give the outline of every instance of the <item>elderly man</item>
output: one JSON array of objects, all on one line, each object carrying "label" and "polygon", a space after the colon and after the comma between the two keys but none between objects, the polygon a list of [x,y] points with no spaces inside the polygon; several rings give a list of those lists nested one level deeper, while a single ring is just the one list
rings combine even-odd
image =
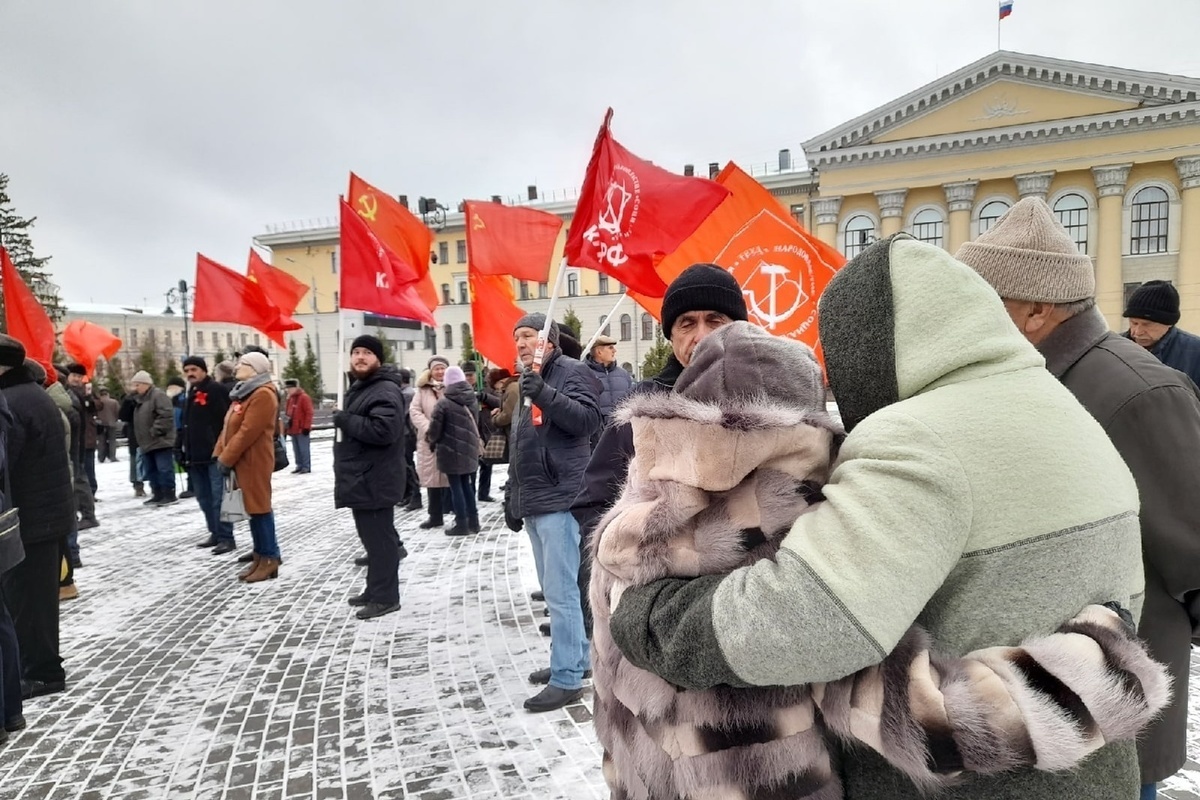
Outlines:
[{"label": "elderly man", "polygon": [[633,386],[632,379],[628,372],[617,364],[616,339],[602,335],[597,337],[585,360],[589,368],[595,373],[601,384],[602,390],[599,400],[604,423],[606,427],[615,409],[631,390]]},{"label": "elderly man", "polygon": [[1141,285],[1132,295],[1125,309],[1123,316],[1129,319],[1129,331],[1124,335],[1150,352],[1165,364],[1188,375],[1194,383],[1200,384],[1200,337],[1177,328],[1180,317],[1180,297],[1177,289],[1167,281],[1153,280]]},{"label": "elderly man", "polygon": [[[624,591],[610,623],[614,641],[631,662],[683,687],[792,686],[841,678],[882,661],[914,622],[923,626],[945,654],[958,657],[976,648],[1015,645],[1031,634],[1051,631],[1089,603],[1115,601],[1139,611],[1143,588],[1137,488],[1127,467],[1101,427],[1048,371],[1038,352],[1018,333],[993,289],[970,269],[935,247],[901,233],[869,246],[833,278],[820,301],[820,330],[829,380],[848,432],[820,502],[794,522],[776,557],[720,576],[664,580]],[[968,777],[939,798],[1131,800],[1139,786],[1134,743],[1107,744],[1070,774],[1017,769],[1001,775]],[[845,751],[841,768],[848,798],[914,800],[924,793],[870,749]],[[1054,695],[1068,718],[1075,707],[1065,692]],[[948,760],[964,758],[947,735]]]},{"label": "elderly man", "polygon": [[111,397],[108,389],[101,386],[97,391],[96,410],[97,424],[97,458],[100,463],[106,461],[117,462],[117,438],[121,424],[119,419],[120,403],[115,399]]},{"label": "elderly man", "polygon": [[558,348],[560,332],[556,323],[551,323],[543,361],[538,372],[533,369],[535,354],[546,320],[543,314],[530,314],[519,319],[513,329],[518,357],[524,368],[520,380],[520,395],[531,402],[530,407],[519,406],[512,424],[508,514],[523,520],[532,545],[538,579],[550,611],[551,637],[550,667],[530,675],[531,682],[549,684],[523,704],[528,711],[542,712],[560,708],[577,699],[582,691],[582,681],[589,667],[589,644],[583,620],[578,580],[580,565],[580,530],[570,511],[590,455],[590,437],[601,425],[598,381],[584,364],[563,354]]},{"label": "elderly man", "polygon": [[293,472],[297,474],[307,474],[311,472],[310,438],[313,425],[314,409],[312,400],[296,379],[286,379],[285,383],[286,401],[285,408],[286,434],[291,438],[296,466]]},{"label": "elderly man", "polygon": [[[1155,796],[1155,784],[1175,773],[1186,761],[1191,623],[1184,601],[1200,587],[1200,504],[1193,500],[1200,495],[1200,398],[1194,385],[1177,371],[1162,364],[1143,348],[1109,331],[1104,318],[1094,306],[1095,282],[1091,259],[1081,254],[1044,201],[1028,197],[1016,205],[976,241],[963,246],[956,256],[996,288],[1016,326],[1046,359],[1048,368],[1102,425],[1134,475],[1141,499],[1141,536],[1147,593],[1138,630],[1156,659],[1169,665],[1173,676],[1174,702],[1138,741],[1144,799]],[[1174,287],[1146,285],[1129,305],[1155,317],[1168,304]]]},{"label": "elderly man", "polygon": [[150,375],[145,371],[138,371],[131,380],[136,399],[133,420],[140,456],[144,460],[146,477],[152,489],[152,496],[143,504],[159,506],[177,503],[173,455],[176,432],[173,404],[166,393],[154,386]]},{"label": "elderly man", "polygon": [[208,375],[207,361],[199,355],[191,355],[183,360],[183,369],[188,387],[182,403],[181,424],[175,446],[176,460],[187,470],[196,500],[204,515],[209,536],[196,545],[201,548],[212,548],[215,556],[234,551],[236,545],[233,524],[219,520],[224,480],[213,452],[223,429],[230,402],[227,389]]}]

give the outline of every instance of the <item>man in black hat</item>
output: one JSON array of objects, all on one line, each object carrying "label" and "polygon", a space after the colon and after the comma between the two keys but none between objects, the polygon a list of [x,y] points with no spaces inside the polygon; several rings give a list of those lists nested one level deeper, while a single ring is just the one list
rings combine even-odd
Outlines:
[{"label": "man in black hat", "polygon": [[91,385],[87,380],[87,369],[82,365],[74,363],[67,365],[67,385],[72,394],[78,399],[81,413],[81,426],[80,457],[85,477],[93,499],[98,489],[95,472],[96,452],[98,443],[97,416],[97,404],[91,390]]},{"label": "man in black hat", "polygon": [[1130,298],[1123,315],[1129,319],[1129,330],[1124,335],[1148,350],[1166,365],[1185,373],[1200,386],[1200,337],[1181,330],[1176,326],[1180,318],[1180,297],[1177,289],[1169,281],[1153,280],[1141,285]]},{"label": "man in black hat", "polygon": [[231,552],[236,548],[233,524],[220,521],[220,506],[223,493],[223,479],[217,462],[213,455],[213,450],[223,428],[226,414],[230,406],[228,390],[208,374],[208,364],[202,356],[193,355],[183,360],[183,369],[188,387],[182,403],[181,426],[175,445],[176,460],[187,470],[194,495],[205,517],[209,536],[196,546],[203,548],[212,548],[214,556]]}]

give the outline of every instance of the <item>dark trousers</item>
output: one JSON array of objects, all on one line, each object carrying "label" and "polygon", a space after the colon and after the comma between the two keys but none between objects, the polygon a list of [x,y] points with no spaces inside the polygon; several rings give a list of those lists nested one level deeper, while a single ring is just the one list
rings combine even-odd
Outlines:
[{"label": "dark trousers", "polygon": [[81,521],[95,521],[95,505],[93,492],[89,484],[87,475],[77,472],[74,481],[74,498],[77,511]]},{"label": "dark trousers", "polygon": [[405,496],[406,504],[411,502],[415,499],[419,505],[421,499],[420,494],[420,485],[414,461],[415,450],[410,448],[406,447],[405,452],[405,462],[404,462],[406,481],[406,492]]},{"label": "dark trousers", "polygon": [[220,507],[224,491],[224,480],[215,461],[207,464],[194,465],[188,468],[189,484],[193,489],[198,504],[204,514],[208,531],[214,539],[235,542],[233,524],[220,521]]},{"label": "dark trousers", "polygon": [[49,682],[65,681],[62,659],[59,655],[59,605],[58,594],[62,547],[60,539],[25,545],[25,560],[4,575],[2,581],[5,602],[13,618],[21,655],[22,675],[25,679]]},{"label": "dark trousers", "polygon": [[21,682],[22,673],[18,640],[14,623],[4,602],[0,598],[0,724],[7,720],[13,720],[22,715],[23,709]]},{"label": "dark trousers", "polygon": [[138,465],[138,450],[137,446],[133,444],[128,445],[130,468],[130,484],[137,488],[143,488],[143,481],[139,472]]},{"label": "dark trousers", "polygon": [[486,497],[490,496],[492,477],[492,464],[481,462],[479,467],[477,484],[478,488],[478,498],[481,500]]},{"label": "dark trousers", "polygon": [[87,482],[94,497],[98,487],[95,470],[96,460],[96,449],[85,449],[83,459]]},{"label": "dark trousers", "polygon": [[369,602],[391,605],[399,603],[399,588],[398,571],[400,562],[399,549],[402,543],[394,525],[394,507],[381,509],[353,509],[353,515],[357,532],[369,560],[367,571],[367,585],[364,593]]},{"label": "dark trousers", "polygon": [[176,487],[174,468],[174,457],[173,452],[170,448],[166,448],[144,453],[147,480],[151,486],[165,492],[169,491],[173,497]]},{"label": "dark trousers", "polygon": [[444,522],[444,514],[453,511],[449,488],[428,488],[429,513],[430,519],[435,525],[442,525]]},{"label": "dark trousers", "polygon": [[473,475],[468,474],[448,475],[450,485],[449,489],[456,526],[478,525],[478,513],[472,483]]},{"label": "dark trousers", "polygon": [[74,568],[71,559],[72,555],[78,556],[79,552],[78,541],[78,531],[74,530],[60,541],[59,586],[63,587],[73,585]]},{"label": "dark trousers", "polygon": [[117,431],[115,427],[109,426],[97,426],[97,459],[102,463],[106,460],[114,462],[118,461],[117,454]]}]

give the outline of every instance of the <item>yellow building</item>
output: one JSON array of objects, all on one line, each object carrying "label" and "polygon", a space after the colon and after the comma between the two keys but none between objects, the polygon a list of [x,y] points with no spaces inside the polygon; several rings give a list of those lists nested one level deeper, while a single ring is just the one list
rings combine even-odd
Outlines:
[{"label": "yellow building", "polygon": [[[1120,329],[1124,297],[1145,279],[1171,280],[1182,293],[1183,327],[1200,333],[1200,79],[1130,70],[1000,51],[803,143],[808,169],[795,169],[784,152],[778,167],[757,178],[815,235],[852,257],[872,240],[903,230],[952,251],[987,229],[1011,205],[1025,196],[1044,197],[1083,251],[1096,261],[1098,303],[1115,329]],[[435,343],[416,335],[398,338],[400,364],[422,367],[432,350],[458,355],[469,322],[466,239],[461,212],[439,216],[431,268],[442,298]],[[653,336],[653,320],[629,300],[606,320],[622,287],[593,271],[571,269],[562,308],[571,307],[583,321],[585,339],[605,320],[619,341],[619,359],[636,368]],[[254,240],[273,251],[273,263],[316,287],[317,324],[337,308],[337,228],[330,222],[273,231]],[[516,285],[518,301],[529,310],[545,310],[547,286]],[[529,203],[569,219],[575,201]],[[334,336],[321,349],[339,346]]]}]

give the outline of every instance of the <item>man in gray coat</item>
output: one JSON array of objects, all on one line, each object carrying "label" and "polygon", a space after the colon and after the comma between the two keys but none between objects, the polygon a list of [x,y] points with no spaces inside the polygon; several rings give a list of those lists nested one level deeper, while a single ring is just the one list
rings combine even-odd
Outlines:
[{"label": "man in gray coat", "polygon": [[147,477],[152,489],[152,496],[144,505],[162,506],[177,502],[174,468],[174,447],[176,435],[173,406],[169,397],[161,390],[155,387],[147,371],[138,371],[130,381],[137,396],[137,404],[133,420],[139,451],[143,454]]},{"label": "man in gray coat", "polygon": [[1184,598],[1200,589],[1200,476],[1200,397],[1191,381],[1131,341],[1110,331],[1094,303],[1095,283],[1091,259],[1081,254],[1044,201],[1030,197],[1017,204],[986,233],[960,249],[956,258],[972,267],[997,290],[1016,326],[1047,360],[1047,366],[1104,428],[1132,472],[1139,490],[1146,590],[1139,631],[1156,659],[1169,665],[1173,676],[1174,701],[1138,742],[1144,799],[1156,796],[1155,784],[1175,773],[1186,761],[1188,682],[1192,626]]}]

